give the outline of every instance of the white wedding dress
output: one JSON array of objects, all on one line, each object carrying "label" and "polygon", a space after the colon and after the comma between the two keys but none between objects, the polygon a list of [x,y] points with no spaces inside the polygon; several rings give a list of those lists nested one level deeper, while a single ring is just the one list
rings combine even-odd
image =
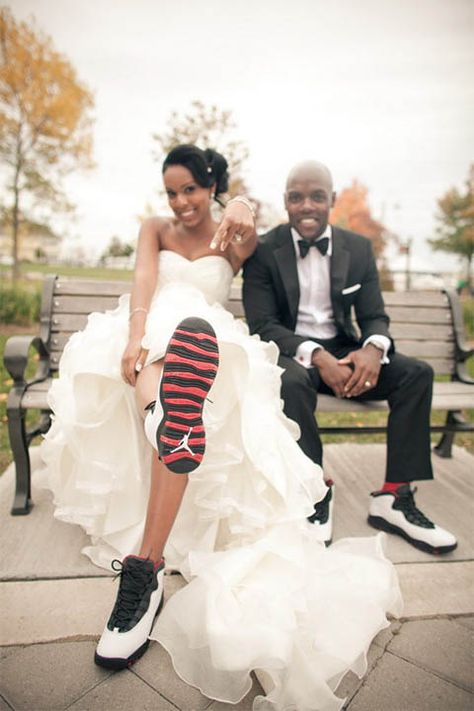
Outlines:
[{"label": "white wedding dress", "polygon": [[[400,592],[393,566],[382,554],[382,535],[341,540],[327,549],[315,540],[313,527],[305,520],[325,492],[321,469],[304,456],[296,442],[299,428],[282,413],[277,346],[263,342],[224,309],[233,276],[231,265],[220,255],[207,256],[192,262],[172,251],[160,251],[158,285],[148,317],[143,346],[149,350],[148,362],[161,357],[177,322],[190,315],[204,318],[213,324],[219,344],[221,366],[205,406],[206,452],[202,465],[192,474],[165,552],[167,567],[179,570],[189,583],[166,602],[151,635],[169,651],[178,675],[211,698],[236,704],[251,688],[250,672],[255,670],[268,695],[255,698],[254,711],[327,711],[341,708],[343,702],[332,693],[349,668],[361,676],[366,670],[366,653],[373,637],[388,624],[385,613],[401,614]],[[135,403],[133,388],[121,381],[120,364],[128,333],[129,296],[122,296],[116,310],[90,316],[86,329],[73,335],[65,349],[58,378],[51,389],[50,404],[56,416],[42,445],[43,483],[53,491],[57,519],[82,525],[91,538],[85,552],[97,566],[109,567],[112,560],[138,551],[146,513],[151,453]]]}]

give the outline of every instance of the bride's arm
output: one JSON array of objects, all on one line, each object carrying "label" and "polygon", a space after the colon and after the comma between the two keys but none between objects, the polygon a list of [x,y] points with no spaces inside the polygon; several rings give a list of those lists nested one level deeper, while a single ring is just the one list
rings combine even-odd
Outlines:
[{"label": "bride's arm", "polygon": [[122,375],[125,381],[134,386],[137,374],[144,364],[147,353],[141,347],[141,341],[145,332],[146,319],[156,286],[158,271],[159,238],[161,222],[158,218],[149,218],[143,222],[139,233],[133,283],[130,300],[129,323],[129,336],[127,346],[122,357]]}]

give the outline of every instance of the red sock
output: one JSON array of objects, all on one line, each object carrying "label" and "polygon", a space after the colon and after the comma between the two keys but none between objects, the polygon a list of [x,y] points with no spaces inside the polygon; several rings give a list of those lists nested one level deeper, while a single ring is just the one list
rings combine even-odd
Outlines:
[{"label": "red sock", "polygon": [[407,483],[405,482],[385,482],[381,490],[380,491],[384,493],[395,493],[399,487]]}]

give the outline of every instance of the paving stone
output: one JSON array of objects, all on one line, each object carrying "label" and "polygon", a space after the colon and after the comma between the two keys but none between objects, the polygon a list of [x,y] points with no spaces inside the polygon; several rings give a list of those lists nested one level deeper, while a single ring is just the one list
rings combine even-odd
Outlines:
[{"label": "paving stone", "polygon": [[336,696],[342,699],[347,699],[346,703],[353,697],[359,687],[363,684],[365,680],[384,653],[384,648],[380,645],[372,644],[367,655],[367,672],[362,679],[352,672],[348,672],[343,678],[335,692]]},{"label": "paving stone", "polygon": [[402,624],[397,620],[395,620],[390,623],[390,626],[383,630],[374,638],[373,643],[383,648],[385,648],[390,641],[392,640],[393,636],[398,634],[401,628]]},{"label": "paving stone", "polygon": [[445,559],[436,562],[405,564],[399,564],[395,567],[399,576],[401,590],[404,603],[403,618],[407,619],[439,615],[472,615],[474,611],[474,564],[472,560],[463,562],[453,561]]},{"label": "paving stone", "polygon": [[447,619],[434,619],[405,622],[399,635],[393,638],[388,647],[389,651],[428,670],[433,672],[452,682],[469,690],[474,691],[473,668],[473,635],[472,631]]},{"label": "paving stone", "polygon": [[350,711],[406,711],[467,711],[473,708],[474,698],[472,694],[386,651],[382,658],[346,708]]},{"label": "paving stone", "polygon": [[[7,657],[11,654],[15,652],[18,648],[17,646],[6,646],[4,647],[0,647],[0,660],[1,660]],[[2,623],[3,625],[3,621],[2,619]]]},{"label": "paving stone", "polygon": [[200,711],[207,708],[212,701],[202,695],[200,691],[186,684],[175,672],[169,655],[161,645],[155,642],[151,644],[145,655],[134,665],[132,671],[166,698],[182,709],[193,709],[193,711]]},{"label": "paving stone", "polygon": [[[215,701],[208,707],[208,711],[252,711],[253,700],[256,695],[264,693],[260,685],[256,679],[254,679],[252,687],[246,696],[237,704],[228,704]],[[187,709],[182,711],[188,711]]]},{"label": "paving stone", "polygon": [[0,711],[12,711],[12,707],[0,696]]},{"label": "paving stone", "polygon": [[463,617],[458,617],[452,618],[453,622],[467,628],[471,630],[474,630],[474,618],[473,616],[467,617],[461,616]]},{"label": "paving stone", "polygon": [[18,582],[0,582],[0,608],[4,613],[0,633],[0,643],[6,645],[29,644],[43,642],[49,642],[74,638],[90,639],[100,635],[113,606],[117,590],[111,578],[96,578],[91,578]]},{"label": "paving stone", "polygon": [[94,642],[71,642],[65,643],[38,645],[16,648],[14,652],[0,662],[0,675],[2,679],[2,692],[6,700],[18,711],[55,711],[65,708],[81,695],[111,674],[93,664]]},{"label": "paving stone", "polygon": [[32,471],[32,494],[34,505],[28,516],[10,516],[10,510],[13,499],[15,480],[14,464],[12,463],[0,478],[0,518],[2,522],[2,541],[0,547],[0,580],[16,580],[65,577],[74,578],[78,576],[99,577],[114,575],[112,571],[97,567],[81,552],[84,546],[90,545],[90,539],[79,526],[63,523],[53,517],[52,493],[36,486],[36,471],[40,465],[39,447],[30,447]]},{"label": "paving stone", "polygon": [[[67,711],[177,711],[176,706],[172,705],[134,674],[127,670],[114,674],[79,699],[69,707]],[[191,711],[183,708],[182,711]]]}]

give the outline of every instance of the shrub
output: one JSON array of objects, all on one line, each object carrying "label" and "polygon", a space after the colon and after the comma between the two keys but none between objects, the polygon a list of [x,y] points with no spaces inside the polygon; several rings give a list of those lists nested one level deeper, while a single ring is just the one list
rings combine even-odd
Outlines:
[{"label": "shrub", "polygon": [[462,303],[463,308],[466,339],[470,340],[474,339],[474,299],[470,298]]},{"label": "shrub", "polygon": [[27,291],[19,287],[8,286],[6,287],[0,287],[0,322],[7,324],[29,325],[39,321],[41,296],[39,291]]}]

